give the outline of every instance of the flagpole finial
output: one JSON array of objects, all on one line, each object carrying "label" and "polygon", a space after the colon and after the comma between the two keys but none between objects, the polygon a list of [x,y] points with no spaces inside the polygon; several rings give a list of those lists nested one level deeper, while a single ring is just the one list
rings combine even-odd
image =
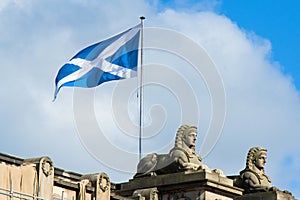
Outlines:
[{"label": "flagpole finial", "polygon": [[144,16],[140,16],[140,19],[143,20],[146,18]]}]

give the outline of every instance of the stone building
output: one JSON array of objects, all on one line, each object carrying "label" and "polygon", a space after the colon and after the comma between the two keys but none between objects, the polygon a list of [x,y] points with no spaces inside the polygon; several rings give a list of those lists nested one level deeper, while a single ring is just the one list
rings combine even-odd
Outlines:
[{"label": "stone building", "polygon": [[112,183],[106,173],[102,172],[94,174],[80,174],[63,170],[55,167],[52,161],[49,157],[45,157],[24,159],[0,153],[0,200],[16,200],[20,199],[31,200],[294,200],[295,198],[287,191],[281,191],[271,185],[271,181],[264,171],[267,150],[259,147],[254,147],[250,149],[247,156],[246,167],[239,175],[229,177],[225,176],[220,169],[211,169],[202,163],[201,156],[195,152],[195,143],[197,134],[197,127],[188,125],[181,125],[176,134],[175,144],[168,154],[159,154],[153,153],[145,156],[137,165],[137,173],[132,179],[127,182],[121,183]]},{"label": "stone building", "polygon": [[111,183],[109,177],[104,173],[82,175],[74,172],[67,171],[54,167],[50,157],[44,157],[29,159],[24,159],[0,153],[0,198],[5,200],[14,199],[67,200],[87,200],[148,199],[221,199],[228,200],[242,195],[242,189],[233,186],[233,180],[223,177],[216,173],[202,172],[191,173],[183,172],[167,174],[157,176],[141,177],[132,179],[127,182],[118,184]]},{"label": "stone building", "polygon": [[294,200],[295,198],[290,194],[285,193],[281,191],[273,191],[249,194],[243,194],[244,190],[234,184],[236,177],[227,177],[219,173],[211,170],[186,171],[148,176],[135,177],[127,182],[115,184],[111,182],[108,175],[102,172],[95,174],[80,174],[73,172],[63,170],[55,167],[51,159],[47,157],[24,159],[5,154],[0,153],[0,200],[17,200],[21,199],[34,200],[151,200],[156,200],[160,199],[165,200],[234,200]]}]

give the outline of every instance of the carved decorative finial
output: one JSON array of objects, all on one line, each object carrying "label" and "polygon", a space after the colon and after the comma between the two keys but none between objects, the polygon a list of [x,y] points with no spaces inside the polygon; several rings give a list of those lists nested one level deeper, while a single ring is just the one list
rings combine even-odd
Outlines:
[{"label": "carved decorative finial", "polygon": [[104,173],[101,173],[99,177],[99,183],[100,189],[104,192],[110,189],[110,181],[108,175]]},{"label": "carved decorative finial", "polygon": [[49,157],[43,157],[41,161],[41,168],[46,177],[47,177],[53,173],[54,169],[52,161]]}]

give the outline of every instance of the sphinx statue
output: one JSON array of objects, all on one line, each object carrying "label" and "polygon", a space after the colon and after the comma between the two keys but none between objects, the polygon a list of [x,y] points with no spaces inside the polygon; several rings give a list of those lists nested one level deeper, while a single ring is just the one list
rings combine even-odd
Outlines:
[{"label": "sphinx statue", "polygon": [[195,151],[195,144],[197,136],[197,127],[189,125],[183,125],[179,127],[179,128],[176,134],[175,143],[174,147],[170,151],[168,154],[157,154],[155,153],[147,155],[138,163],[137,170],[135,177],[143,176],[147,176],[178,172],[183,171],[190,170],[195,171],[203,169],[208,169],[208,167],[202,164],[202,160],[200,156]]},{"label": "sphinx statue", "polygon": [[245,169],[240,172],[241,182],[242,180],[242,186],[245,190],[245,193],[249,193],[263,191],[270,191],[275,189],[276,188],[272,187],[270,178],[265,174],[265,170],[264,170],[266,162],[267,154],[267,150],[263,148],[259,147],[254,147],[249,150],[246,161],[246,165]]},{"label": "sphinx statue", "polygon": [[284,199],[295,199],[289,191],[285,190],[280,190],[272,185],[271,183],[271,179],[265,173],[265,167],[267,156],[267,150],[263,148],[259,147],[252,147],[248,152],[245,169],[240,172],[240,176],[236,186],[244,188],[244,194],[248,194],[251,193],[254,195],[259,192],[270,192],[281,193],[281,198]]}]

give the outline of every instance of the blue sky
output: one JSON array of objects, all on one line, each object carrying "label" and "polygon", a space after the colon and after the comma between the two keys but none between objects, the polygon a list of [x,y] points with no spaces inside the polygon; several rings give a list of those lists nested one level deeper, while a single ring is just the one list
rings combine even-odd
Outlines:
[{"label": "blue sky", "polygon": [[[176,10],[194,12],[208,9],[228,17],[240,27],[248,31],[252,31],[256,34],[264,38],[267,38],[272,44],[272,51],[270,57],[274,62],[279,62],[281,70],[286,74],[291,76],[297,88],[300,89],[300,59],[299,55],[300,51],[300,28],[299,30],[300,22],[300,14],[299,12],[300,2],[292,0],[283,1],[275,0],[277,1],[270,0],[258,1],[244,0],[240,1],[230,0],[204,1],[184,0],[172,1],[166,0],[168,1],[160,1],[156,2],[158,10],[163,10],[167,8],[171,8]],[[211,2],[214,2],[212,7]]]},{"label": "blue sky", "polygon": [[298,11],[300,4],[298,1],[289,0],[287,1],[271,1],[269,0],[252,2],[254,1],[241,1],[223,0],[219,12],[227,16],[238,24],[242,28],[252,31],[264,38],[268,38],[272,44],[272,51],[271,58],[275,61],[279,62],[284,73],[291,75],[297,88],[300,89],[300,69],[299,65],[300,61],[299,55],[300,49],[300,37],[299,39],[300,31],[299,27],[300,25],[300,15]]},{"label": "blue sky", "polygon": [[[120,84],[111,82],[91,90],[74,90],[70,88],[62,88],[57,100],[53,103],[54,79],[59,68],[77,52],[87,46],[107,38],[139,23],[139,15],[145,15],[145,44],[164,44],[167,40],[156,34],[166,29],[170,31],[170,36],[182,35],[167,44],[169,52],[158,48],[145,51],[145,70],[149,70],[145,77],[150,83],[145,89],[145,116],[147,127],[145,134],[152,136],[143,140],[145,154],[155,151],[166,153],[173,144],[175,132],[180,124],[194,122],[198,127],[197,151],[203,156],[203,162],[212,168],[220,168],[226,175],[238,174],[244,167],[247,151],[254,146],[261,146],[268,149],[268,155],[266,171],[275,186],[292,191],[296,197],[300,198],[300,157],[299,132],[300,107],[299,47],[299,18],[297,1],[257,1],[188,1],[182,0],[161,2],[156,0],[150,1],[132,0],[132,4],[119,0],[90,1],[86,0],[47,0],[43,1],[33,0],[0,0],[0,71],[1,77],[0,131],[1,135],[0,152],[24,158],[38,157],[46,155],[52,158],[55,166],[83,174],[102,171],[107,173],[113,182],[121,182],[132,178],[137,162],[137,142],[134,131],[129,133],[124,130],[136,122],[136,100],[131,95],[129,99],[116,101],[118,86],[123,90],[129,88],[134,80],[125,80]],[[212,150],[207,154],[203,150],[213,114],[212,92],[205,76],[194,69],[186,58],[171,52],[182,45],[184,51],[191,53],[202,48],[214,64],[223,83],[226,96],[226,116],[223,129]],[[80,91],[88,93],[80,96],[84,98],[94,91],[94,102],[97,124],[105,134],[105,138],[92,138],[93,145],[87,145],[83,140],[87,133],[78,129],[79,122],[88,122],[91,113],[85,113],[83,107],[75,103],[75,94]],[[106,153],[106,139],[111,146],[118,147],[119,153]],[[122,165],[107,164],[110,160],[118,160]],[[188,39],[190,46],[176,44]],[[99,160],[98,155],[106,155],[108,160]],[[135,157],[132,161],[121,153]],[[151,33],[150,26],[157,32]],[[123,115],[128,108],[128,116]],[[121,17],[114,13],[123,13]],[[79,116],[75,112],[84,113]]]}]

